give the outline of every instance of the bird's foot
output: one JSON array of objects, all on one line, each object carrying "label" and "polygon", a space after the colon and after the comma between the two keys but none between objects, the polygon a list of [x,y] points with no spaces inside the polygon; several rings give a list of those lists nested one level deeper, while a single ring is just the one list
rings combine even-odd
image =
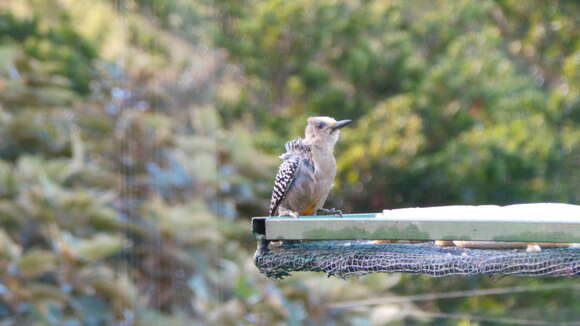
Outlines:
[{"label": "bird's foot", "polygon": [[338,215],[341,217],[343,217],[342,211],[335,208],[330,208],[332,209],[319,209],[316,213],[316,215]]},{"label": "bird's foot", "polygon": [[277,216],[282,217],[290,217],[297,218],[301,216],[296,212],[289,210],[280,210],[279,215]]},{"label": "bird's foot", "polygon": [[290,214],[291,217],[296,218],[300,217],[300,215],[296,212],[291,211]]}]

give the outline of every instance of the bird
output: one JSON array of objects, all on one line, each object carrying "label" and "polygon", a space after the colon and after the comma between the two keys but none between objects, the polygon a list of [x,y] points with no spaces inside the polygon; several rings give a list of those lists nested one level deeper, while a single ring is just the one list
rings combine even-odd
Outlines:
[{"label": "bird", "polygon": [[283,160],[276,175],[269,208],[269,216],[288,216],[295,217],[319,214],[337,214],[342,215],[341,211],[334,209],[324,209],[323,206],[333,185],[336,174],[336,160],[334,154],[334,148],[340,136],[340,129],[350,124],[353,120],[345,120],[337,121],[333,118],[325,116],[308,118],[304,138],[299,138],[288,141],[285,145],[286,152],[279,157]]},{"label": "bird", "polygon": [[[280,155],[282,162],[279,167],[275,179],[269,207],[269,216],[290,216],[295,218],[315,214],[337,214],[342,216],[342,211],[334,209],[322,209],[332,187],[336,172],[336,160],[334,156],[334,148],[340,136],[340,129],[350,124],[353,120],[345,120],[337,121],[333,118],[324,116],[308,118],[304,138],[299,138],[288,141],[285,145],[286,152]],[[254,256],[255,263],[258,264],[259,259],[269,252],[268,245],[270,241],[262,237],[258,242],[258,246]],[[285,241],[290,244],[294,241]]]}]

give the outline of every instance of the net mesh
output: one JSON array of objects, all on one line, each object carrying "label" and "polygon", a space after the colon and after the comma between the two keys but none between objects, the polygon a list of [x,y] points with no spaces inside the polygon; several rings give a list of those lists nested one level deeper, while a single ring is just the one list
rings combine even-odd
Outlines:
[{"label": "net mesh", "polygon": [[494,275],[505,275],[547,277],[580,276],[580,248],[559,248],[543,249],[537,252],[527,252],[523,250],[466,249],[455,247],[441,247],[430,243],[408,244],[375,244],[368,241],[315,241],[271,246],[267,252],[256,255],[255,262],[260,272],[271,278],[284,278],[292,272],[302,271],[323,272],[330,276],[336,276],[344,278],[372,273],[386,273],[399,272],[424,274],[436,277],[451,276]]}]

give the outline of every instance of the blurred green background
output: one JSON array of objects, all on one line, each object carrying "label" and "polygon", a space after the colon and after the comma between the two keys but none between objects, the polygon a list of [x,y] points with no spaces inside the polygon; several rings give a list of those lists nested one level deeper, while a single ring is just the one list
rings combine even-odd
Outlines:
[{"label": "blurred green background", "polygon": [[[454,204],[502,204],[541,201],[580,203],[580,7],[579,1],[339,0],[3,0],[0,9],[0,325],[494,325],[517,325],[524,321],[548,324],[580,320],[580,296],[575,279],[494,278],[487,277],[438,279],[411,275],[372,275],[350,280],[330,279],[320,274],[300,273],[282,281],[270,281],[258,273],[251,259],[256,244],[249,231],[249,217],[266,215],[273,178],[285,140],[302,135],[306,117],[317,114],[355,120],[354,126],[344,130],[337,148],[339,175],[326,207],[339,207],[345,212],[376,212],[386,208]],[[565,286],[557,289],[499,295],[406,301],[409,295],[516,286],[534,289],[556,282]],[[401,302],[336,309],[332,303],[379,297],[401,297]]]}]

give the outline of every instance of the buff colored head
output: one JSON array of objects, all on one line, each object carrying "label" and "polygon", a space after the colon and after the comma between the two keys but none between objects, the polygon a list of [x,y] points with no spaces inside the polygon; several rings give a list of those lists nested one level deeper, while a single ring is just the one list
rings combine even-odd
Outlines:
[{"label": "buff colored head", "polygon": [[322,116],[323,117],[310,117],[307,121],[307,126],[305,130],[305,139],[308,144],[317,144],[321,145],[325,144],[334,145],[338,141],[341,128],[351,123],[353,120],[346,120],[336,121],[334,118]]}]

